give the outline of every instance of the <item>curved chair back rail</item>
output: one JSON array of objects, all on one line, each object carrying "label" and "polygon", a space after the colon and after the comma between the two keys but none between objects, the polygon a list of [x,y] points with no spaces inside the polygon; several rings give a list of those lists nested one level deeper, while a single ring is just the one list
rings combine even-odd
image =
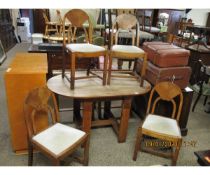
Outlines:
[{"label": "curved chair back rail", "polygon": [[[118,16],[117,16],[115,21],[112,27],[112,31],[113,31],[117,28],[118,29],[115,35],[115,44],[119,43],[118,42],[118,38],[119,32],[122,32],[127,30],[127,32],[132,32],[132,45],[134,45],[136,44],[138,47],[139,43],[139,24],[135,16],[130,14],[122,14]],[[112,35],[111,38],[111,45],[113,45],[113,38],[114,32],[112,32],[111,35]],[[135,33],[133,29],[135,28],[136,30],[136,34]],[[135,39],[136,37],[136,43],[135,43]],[[135,36],[137,37],[134,36],[137,35]]]},{"label": "curved chair back rail", "polygon": [[[87,13],[84,11],[80,9],[73,9],[69,11],[64,15],[63,22],[63,28],[65,28],[65,24],[67,19],[71,24],[70,31],[68,33],[68,43],[69,43],[75,40],[77,28],[83,28],[84,30],[87,42],[92,43],[92,36],[93,28],[92,23]],[[84,27],[83,26],[83,24],[86,22],[88,22],[89,26],[88,29]],[[66,44],[66,40],[64,38],[64,45]]]},{"label": "curved chair back rail", "polygon": [[[43,128],[45,127],[40,128],[36,126],[36,121],[35,117],[37,117],[41,116],[42,118],[42,120],[44,120],[43,117],[46,117],[45,123],[48,119],[48,114],[50,114],[52,124],[58,123],[60,119],[56,100],[54,94],[50,91],[49,91],[47,87],[42,87],[44,88],[39,88],[35,89],[29,93],[25,101],[24,107],[25,117],[26,124],[29,136],[29,138],[36,134],[42,130],[47,128]],[[49,101],[52,100],[52,106],[49,105]]]},{"label": "curved chair back rail", "polygon": [[[163,100],[170,102],[173,104],[173,110],[172,115],[171,117],[176,120],[179,121],[180,116],[182,108],[183,102],[183,95],[181,89],[176,85],[170,82],[162,82],[155,85],[155,86],[152,90],[150,96],[147,109],[147,114],[151,113],[154,114],[155,109],[158,102],[158,101]],[[178,96],[179,96],[179,106],[177,107],[176,103],[174,99],[174,98]],[[159,97],[156,97],[152,105],[152,100],[155,92],[157,92],[158,96]]]}]

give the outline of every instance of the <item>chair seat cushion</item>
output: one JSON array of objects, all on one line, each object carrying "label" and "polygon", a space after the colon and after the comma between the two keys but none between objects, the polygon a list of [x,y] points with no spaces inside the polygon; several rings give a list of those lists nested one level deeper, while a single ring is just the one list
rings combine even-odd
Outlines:
[{"label": "chair seat cushion", "polygon": [[105,48],[100,46],[95,45],[87,43],[77,43],[73,44],[67,44],[66,47],[68,49],[72,52],[80,52],[84,53],[93,52],[98,52],[105,51]]},{"label": "chair seat cushion", "polygon": [[150,29],[150,26],[145,26],[144,30],[145,28],[145,31],[148,31],[154,33],[159,33],[160,31],[160,29],[156,27],[151,27]]},{"label": "chair seat cushion", "polygon": [[145,53],[144,50],[141,49],[135,46],[129,45],[113,45],[111,49],[113,51],[127,53],[138,53],[136,54],[140,53],[139,54]]},{"label": "chair seat cushion", "polygon": [[33,141],[37,142],[51,152],[57,156],[58,155],[65,150],[70,147],[76,142],[80,139],[85,135],[85,132],[59,123],[56,123],[56,124],[41,132],[35,136],[33,137]]},{"label": "chair seat cushion", "polygon": [[178,125],[176,120],[170,118],[164,117],[157,115],[149,114],[146,118],[142,126],[143,129],[146,129],[160,134],[164,134],[176,137],[180,137],[181,139],[181,134],[180,129]]}]

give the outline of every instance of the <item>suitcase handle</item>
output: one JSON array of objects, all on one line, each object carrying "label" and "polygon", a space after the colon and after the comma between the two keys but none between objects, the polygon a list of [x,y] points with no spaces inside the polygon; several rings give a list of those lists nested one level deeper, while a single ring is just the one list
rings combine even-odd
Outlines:
[{"label": "suitcase handle", "polygon": [[182,80],[184,78],[181,76],[176,76],[174,75],[171,77],[172,76],[168,77],[164,77],[163,80],[169,81],[173,82],[177,80]]}]

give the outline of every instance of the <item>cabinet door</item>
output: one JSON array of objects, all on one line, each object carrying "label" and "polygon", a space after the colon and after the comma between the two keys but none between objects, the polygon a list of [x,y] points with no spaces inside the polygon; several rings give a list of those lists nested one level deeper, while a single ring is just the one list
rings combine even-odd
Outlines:
[{"label": "cabinet door", "polygon": [[45,29],[45,22],[43,16],[43,11],[47,14],[48,18],[49,19],[50,19],[49,16],[49,9],[34,9],[33,11],[33,15],[34,27],[33,25],[34,29],[34,33],[44,33]]}]

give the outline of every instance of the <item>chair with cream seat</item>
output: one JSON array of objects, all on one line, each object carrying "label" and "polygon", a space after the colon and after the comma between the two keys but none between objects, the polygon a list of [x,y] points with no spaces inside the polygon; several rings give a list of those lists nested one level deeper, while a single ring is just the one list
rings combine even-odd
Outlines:
[{"label": "chair with cream seat", "polygon": [[[141,85],[142,85],[146,67],[147,61],[147,56],[145,52],[137,46],[139,46],[139,25],[137,20],[135,16],[130,14],[122,14],[118,16],[117,16],[116,20],[112,27],[112,31],[117,28],[117,32],[115,34],[115,42],[113,45],[113,37],[111,37],[111,44],[112,46],[110,50],[109,62],[108,73],[108,77],[107,84],[109,85],[111,82],[111,77],[128,78],[129,77],[126,75],[122,75],[122,73],[128,73],[132,75],[133,76],[129,76],[130,77],[139,79],[140,77],[136,75],[134,71],[135,69],[135,64],[134,62],[134,67],[132,71],[130,70],[117,70],[120,74],[116,75],[112,75],[112,59],[114,58],[122,60],[131,61],[135,61],[139,58],[143,58],[144,60],[143,68],[141,71]],[[132,45],[119,45],[118,42],[118,36],[120,32],[127,32],[125,31],[133,33],[132,34]]]},{"label": "chair with cream seat", "polygon": [[58,34],[59,30],[58,32],[58,27],[59,23],[57,22],[50,21],[47,16],[45,12],[43,10],[43,16],[45,23],[45,35],[46,37],[52,34],[50,33],[53,32],[54,34]]},{"label": "chair with cream seat", "polygon": [[[70,77],[67,76],[65,72],[65,68],[63,66],[62,77],[67,79],[70,83],[70,88],[74,90],[75,84],[75,80],[87,78],[94,78],[99,77],[102,81],[102,85],[106,85],[106,71],[107,61],[108,57],[106,48],[92,44],[93,36],[92,38],[93,27],[90,19],[88,15],[85,11],[78,9],[73,9],[69,11],[64,15],[63,24],[63,29],[67,20],[71,23],[71,27],[68,33],[68,44],[64,38],[63,42],[64,48],[67,53],[69,53],[71,62],[70,73]],[[102,75],[92,71],[87,71],[87,76],[75,77],[75,63],[76,59],[81,58],[85,59],[90,58],[97,58],[100,56],[104,56],[104,67]],[[74,43],[76,40],[76,36],[77,32],[77,28],[84,29],[85,35],[85,42],[87,43]],[[86,22],[88,22],[88,28],[87,28],[82,25]]]},{"label": "chair with cream seat", "polygon": [[[147,152],[166,158],[172,158],[172,165],[176,165],[182,141],[182,139],[179,125],[178,124],[183,103],[183,95],[181,89],[176,85],[170,82],[161,82],[156,85],[152,90],[149,99],[147,111],[147,115],[141,126],[138,128],[137,135],[133,157],[133,160],[136,161],[138,151],[142,151]],[[161,100],[169,102],[173,105],[172,117],[171,118],[158,115],[155,115],[155,108],[158,107],[158,102],[163,101]],[[152,140],[147,141],[149,136]],[[166,151],[170,150],[170,152]]]},{"label": "chair with cream seat", "polygon": [[153,11],[151,10],[144,10],[144,27],[143,25],[144,31],[154,34],[158,34],[160,31],[160,29],[158,27],[152,26],[152,21]]},{"label": "chair with cream seat", "polygon": [[53,165],[60,165],[61,161],[63,161],[66,157],[70,155],[81,145],[84,149],[84,156],[78,157],[77,156],[77,160],[85,165],[88,165],[89,145],[89,135],[82,131],[63,124],[59,123],[59,114],[55,97],[53,93],[46,87],[41,87],[33,90],[29,93],[25,100],[24,107],[25,119],[28,137],[28,164],[30,167],[33,163],[33,153],[34,149],[38,150],[52,160]]}]

